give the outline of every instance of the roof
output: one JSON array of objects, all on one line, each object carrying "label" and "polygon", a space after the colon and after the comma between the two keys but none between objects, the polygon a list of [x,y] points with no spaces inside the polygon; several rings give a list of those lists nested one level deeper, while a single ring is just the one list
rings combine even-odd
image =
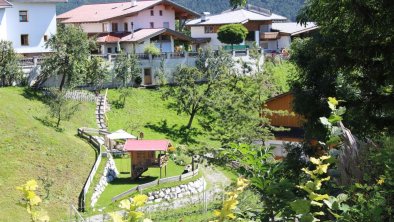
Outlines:
[{"label": "roof", "polygon": [[285,22],[283,23],[279,22],[277,23],[272,23],[272,29],[283,33],[287,33],[293,36],[293,35],[297,35],[302,33],[314,30],[318,28],[318,26],[313,22],[309,22],[305,24],[301,24],[294,22]]},{"label": "roof", "polygon": [[62,20],[62,23],[90,23],[106,21],[112,19],[134,15],[141,11],[151,8],[157,5],[163,4],[172,6],[177,14],[189,19],[199,17],[199,14],[178,4],[173,2],[169,0],[146,0],[142,1],[137,1],[137,5],[132,7],[130,1],[125,2],[111,3],[94,4],[84,5],[69,11],[57,16],[57,18]]},{"label": "roof", "polygon": [[108,135],[106,135],[106,137],[113,140],[122,139],[137,139],[137,137],[126,132],[127,131],[121,130],[119,130],[115,132]]},{"label": "roof", "polygon": [[12,4],[9,2],[5,0],[0,0],[0,8],[7,8],[12,7]]},{"label": "roof", "polygon": [[127,140],[124,146],[124,150],[127,152],[134,151],[167,151],[169,146],[170,146],[170,141],[166,140]]},{"label": "roof", "polygon": [[283,93],[273,97],[267,100],[266,99],[266,104],[273,101],[280,99],[283,97],[290,95],[292,96],[292,92],[290,90],[289,92]]},{"label": "roof", "polygon": [[67,0],[8,0],[11,2],[26,3],[64,3],[69,1]]},{"label": "roof", "polygon": [[265,13],[252,10],[244,9],[237,9],[223,12],[219,14],[208,16],[206,16],[207,20],[203,22],[199,19],[195,19],[188,22],[186,26],[192,26],[211,25],[215,25],[230,24],[239,23],[243,24],[249,21],[259,21],[282,20],[287,20],[287,18],[270,12],[269,13]]},{"label": "roof", "polygon": [[107,43],[128,42],[136,42],[138,43],[143,41],[146,39],[154,37],[158,35],[163,34],[171,35],[178,39],[186,41],[193,41],[192,37],[187,36],[182,33],[170,29],[164,28],[159,28],[157,29],[141,29],[133,33],[128,32],[126,33],[108,33],[100,34],[96,40],[100,43]]}]

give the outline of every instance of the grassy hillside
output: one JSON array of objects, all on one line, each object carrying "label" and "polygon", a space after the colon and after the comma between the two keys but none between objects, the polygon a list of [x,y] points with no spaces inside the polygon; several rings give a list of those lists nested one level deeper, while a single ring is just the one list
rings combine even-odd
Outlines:
[{"label": "grassy hillside", "polygon": [[[0,186],[1,199],[0,204],[0,221],[4,222],[11,221],[28,221],[28,215],[25,208],[18,206],[17,203],[21,196],[15,187],[24,183],[30,179],[37,179],[41,177],[46,177],[53,181],[53,185],[49,188],[49,199],[45,200],[43,207],[48,210],[52,221],[58,221],[68,215],[69,203],[75,203],[95,158],[95,152],[86,142],[75,136],[77,128],[83,126],[94,126],[94,103],[86,103],[81,105],[81,109],[70,122],[63,122],[64,132],[58,132],[54,129],[43,124],[46,114],[46,106],[34,95],[25,92],[23,88],[0,88]],[[41,188],[41,195],[45,196],[45,191]]]},{"label": "grassy hillside", "polygon": [[[294,21],[297,14],[299,10],[302,6],[304,4],[304,0],[248,0],[248,3],[251,4],[269,9],[278,14],[285,16],[291,20]],[[208,0],[173,0],[173,1],[200,13],[205,11],[213,13],[217,13],[229,9],[229,0],[214,0],[216,1]],[[122,0],[70,0],[66,3],[61,3],[57,5],[57,13],[59,14],[68,11],[81,5],[88,4],[98,3],[115,2],[122,2]]]},{"label": "grassy hillside", "polygon": [[189,117],[183,114],[177,114],[177,112],[168,108],[169,102],[161,100],[161,93],[159,90],[133,89],[130,88],[132,94],[127,98],[125,107],[117,109],[115,104],[119,97],[119,91],[113,90],[109,90],[109,99],[112,104],[111,110],[108,114],[109,124],[110,131],[115,131],[119,129],[124,129],[135,134],[138,137],[141,130],[144,134],[145,139],[161,139],[166,138],[171,140],[177,144],[184,144],[197,145],[207,144],[215,146],[219,146],[219,142],[211,140],[209,135],[205,134],[198,122],[198,117],[193,120],[192,130],[188,131],[182,130],[182,127],[187,125]]}]

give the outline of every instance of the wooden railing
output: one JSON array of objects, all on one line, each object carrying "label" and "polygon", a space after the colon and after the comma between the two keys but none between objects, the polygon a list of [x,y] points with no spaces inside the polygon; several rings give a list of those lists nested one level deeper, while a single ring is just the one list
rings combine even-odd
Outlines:
[{"label": "wooden railing", "polygon": [[157,185],[162,184],[173,182],[182,181],[192,178],[198,175],[199,171],[198,167],[197,169],[195,169],[195,170],[185,174],[182,174],[178,176],[169,177],[160,179],[147,183],[139,185],[128,190],[120,194],[115,196],[112,198],[112,202],[114,202],[123,198],[127,196],[136,191],[141,191],[148,188],[153,187]]},{"label": "wooden railing", "polygon": [[93,166],[80,194],[78,200],[78,210],[82,212],[86,211],[85,210],[86,200],[86,195],[89,189],[95,175],[101,162],[102,158],[101,146],[100,142],[86,131],[86,128],[79,128],[78,131],[78,136],[88,140],[93,146],[96,150],[96,160]]}]

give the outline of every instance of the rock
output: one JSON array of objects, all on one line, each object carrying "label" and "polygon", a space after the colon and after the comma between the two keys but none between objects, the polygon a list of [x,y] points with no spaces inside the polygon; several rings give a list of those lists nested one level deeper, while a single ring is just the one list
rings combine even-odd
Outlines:
[{"label": "rock", "polygon": [[182,192],[181,194],[180,192],[178,195],[177,193],[177,198],[182,198],[183,196]]},{"label": "rock", "polygon": [[149,196],[148,199],[148,201],[152,201],[156,198],[153,196]]},{"label": "rock", "polygon": [[178,193],[176,194],[181,193],[181,189],[178,187],[175,188],[175,193]]},{"label": "rock", "polygon": [[157,203],[161,202],[162,200],[162,198],[157,198],[159,199],[155,199],[154,202]]},{"label": "rock", "polygon": [[171,192],[171,190],[169,189],[165,189],[165,194],[170,194]]},{"label": "rock", "polygon": [[175,192],[175,188],[173,186],[171,189],[171,192]]},{"label": "rock", "polygon": [[164,192],[160,191],[159,196],[161,198],[165,196]]},{"label": "rock", "polygon": [[107,177],[107,182],[112,182],[114,179],[115,178],[111,175]]},{"label": "rock", "polygon": [[163,198],[163,199],[168,200],[170,199],[170,195],[165,195]]},{"label": "rock", "polygon": [[197,191],[201,193],[204,189],[204,188],[205,187],[201,186],[197,188]]}]

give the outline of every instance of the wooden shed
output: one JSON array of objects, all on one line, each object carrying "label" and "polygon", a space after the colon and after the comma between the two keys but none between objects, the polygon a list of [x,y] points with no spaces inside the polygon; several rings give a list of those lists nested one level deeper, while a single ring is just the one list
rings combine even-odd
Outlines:
[{"label": "wooden shed", "polygon": [[285,93],[277,96],[270,99],[266,102],[265,107],[271,110],[276,111],[286,111],[289,113],[285,115],[275,114],[265,116],[271,120],[271,125],[279,127],[285,127],[289,129],[285,131],[279,132],[275,132],[275,139],[280,140],[294,142],[298,142],[302,141],[303,137],[303,124],[305,120],[301,115],[295,113],[293,109],[293,100],[294,98],[291,92]]},{"label": "wooden shed", "polygon": [[146,171],[151,167],[155,167],[160,168],[160,177],[161,175],[161,170],[164,166],[166,175],[166,166],[168,161],[168,157],[167,153],[168,149],[172,144],[167,140],[127,140],[124,147],[124,151],[129,153],[131,162],[131,178],[135,179],[139,177]]}]

